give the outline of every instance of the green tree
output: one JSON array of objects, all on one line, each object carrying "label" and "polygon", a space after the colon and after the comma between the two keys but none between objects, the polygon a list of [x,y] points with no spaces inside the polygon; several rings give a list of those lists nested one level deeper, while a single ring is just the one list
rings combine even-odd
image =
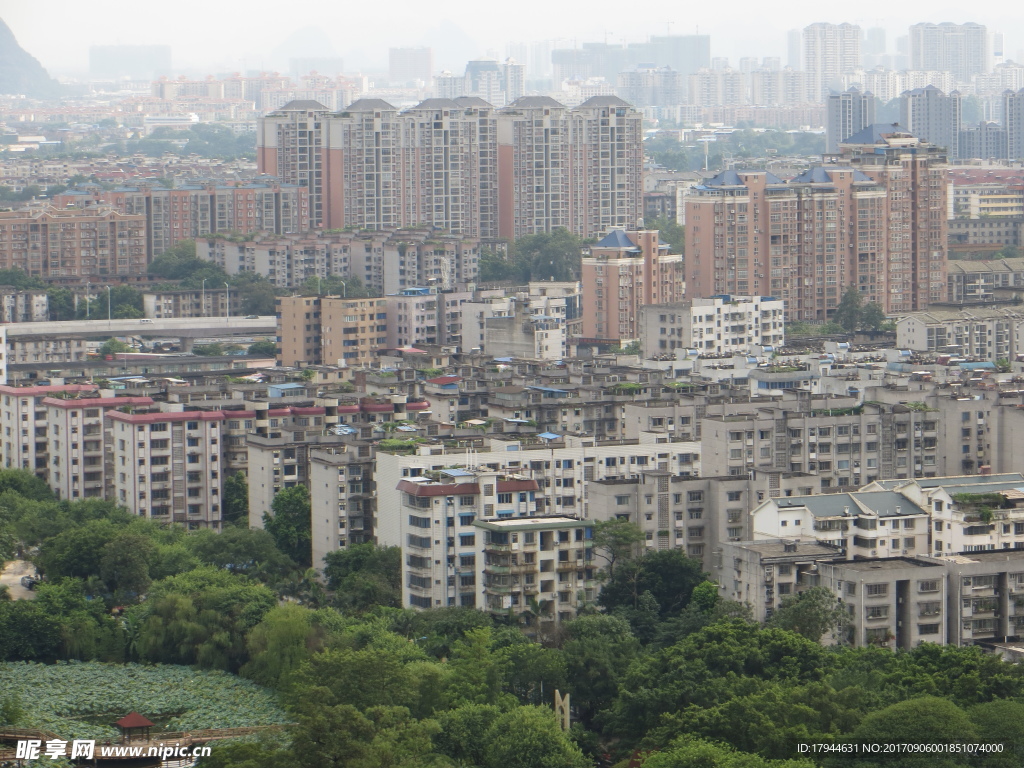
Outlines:
[{"label": "green tree", "polygon": [[552,711],[545,707],[520,706],[497,717],[486,732],[484,755],[486,768],[586,768],[589,764],[581,751],[560,728]]},{"label": "green tree", "polygon": [[266,614],[261,622],[252,629],[246,640],[249,660],[240,670],[240,674],[262,685],[275,688],[280,687],[288,676],[294,672],[317,651],[322,649],[325,635],[314,622],[315,613],[307,608],[292,604],[284,604],[274,608]]},{"label": "green tree", "polygon": [[[894,704],[881,710],[870,712],[850,734],[847,741],[861,743],[898,744],[947,744],[959,742],[977,742],[979,732],[966,713],[949,700],[932,696],[923,696]],[[899,766],[909,768],[960,768],[966,763],[961,756],[931,752],[901,753]],[[833,760],[836,766],[855,765],[859,768],[872,768],[891,765],[888,755],[881,755],[876,759],[862,757],[855,760],[846,758]]]},{"label": "green tree", "polygon": [[558,228],[553,231],[524,236],[515,242],[510,248],[518,273],[518,278],[524,282],[546,280],[566,281],[578,279],[581,265],[583,241],[564,228]]},{"label": "green tree", "polygon": [[223,490],[223,519],[225,523],[247,526],[249,513],[247,478],[243,472],[237,472],[225,478]]},{"label": "green tree", "polygon": [[651,754],[643,763],[644,768],[680,768],[692,766],[703,768],[814,768],[814,763],[804,759],[782,760],[768,760],[756,755],[738,751],[725,743],[718,743],[697,738],[689,735],[678,738],[667,748]]},{"label": "green tree", "polygon": [[514,280],[518,277],[518,271],[513,260],[508,259],[504,254],[487,249],[483,249],[480,255],[478,263],[479,275],[479,280],[486,283],[493,282],[502,282]]},{"label": "green tree", "polygon": [[302,484],[279,491],[272,502],[272,514],[264,513],[264,528],[273,537],[278,549],[303,567],[311,567],[311,504],[308,490]]},{"label": "green tree", "polygon": [[264,316],[276,314],[276,293],[274,287],[265,276],[251,272],[242,272],[231,277],[229,281],[233,290],[241,297],[241,304],[242,314],[248,315],[252,314]]},{"label": "green tree", "polygon": [[459,765],[474,766],[481,766],[485,764],[488,732],[491,726],[502,714],[502,710],[497,706],[476,704],[464,704],[456,708],[439,713],[438,718],[440,731],[435,738],[435,744],[438,751],[456,761]]},{"label": "green tree", "polygon": [[193,350],[194,354],[202,356],[222,356],[225,354],[223,344],[215,342],[214,343],[193,345]]},{"label": "green tree", "polygon": [[265,530],[247,528],[239,525],[227,527],[220,534],[208,529],[192,533],[187,541],[189,547],[202,563],[236,574],[252,577],[264,582],[277,582],[295,568],[295,563],[285,554],[279,550],[273,536]]},{"label": "green tree", "polygon": [[76,314],[74,293],[69,289],[62,287],[52,287],[47,291],[48,303],[48,313],[50,321],[62,321],[75,319]]},{"label": "green tree", "polygon": [[886,317],[883,309],[877,302],[870,302],[863,307],[860,320],[860,327],[872,331],[878,331],[886,321]]},{"label": "green tree", "polygon": [[658,229],[660,240],[670,246],[670,250],[672,254],[685,254],[685,227],[679,224],[675,221],[667,217],[660,216],[650,221],[645,223],[646,228],[651,229]]},{"label": "green tree", "polygon": [[121,353],[132,351],[133,348],[126,343],[116,338],[111,338],[102,344],[98,351],[101,356],[112,356]]},{"label": "green tree", "polygon": [[110,591],[120,599],[133,598],[142,595],[148,588],[151,582],[149,571],[151,562],[155,559],[156,547],[149,537],[137,533],[123,532],[104,546],[100,562],[99,574]]},{"label": "green tree", "polygon": [[36,567],[50,579],[74,577],[86,580],[100,575],[101,563],[106,545],[115,539],[120,532],[117,526],[109,520],[93,520],[81,525],[68,528],[55,536],[44,541],[35,559]]},{"label": "green tree", "polygon": [[619,694],[620,681],[637,653],[640,644],[628,624],[622,617],[603,615],[578,616],[564,626],[568,637],[562,648],[567,667],[568,686],[573,706],[578,709],[584,724],[589,725],[598,711],[609,707]]},{"label": "green tree", "polygon": [[11,490],[24,499],[43,501],[48,501],[54,498],[52,491],[44,480],[29,470],[19,469],[0,469],[0,495]]},{"label": "green tree", "polygon": [[335,592],[339,607],[356,612],[366,611],[378,606],[401,607],[401,570],[402,560],[400,547],[379,547],[372,543],[363,543],[330,552],[325,556],[323,573],[328,582],[328,588]]},{"label": "green tree", "polygon": [[34,601],[17,600],[8,602],[0,602],[0,661],[37,661],[51,663],[58,657],[62,643],[61,630],[59,622],[34,605]]},{"label": "green tree", "polygon": [[825,635],[830,633],[841,638],[850,621],[850,616],[844,604],[827,587],[813,587],[795,595],[788,595],[783,598],[780,605],[768,621],[769,626],[796,632],[813,641],[818,641]]},{"label": "green tree", "polygon": [[641,596],[648,592],[656,603],[661,617],[676,615],[686,607],[695,587],[707,578],[699,561],[688,557],[679,549],[647,551],[642,557],[628,561],[618,568],[602,589],[598,599],[599,603],[609,611],[619,607],[638,608]]},{"label": "green tree", "polygon": [[863,299],[859,290],[854,286],[850,286],[844,293],[840,302],[833,314],[831,320],[840,326],[844,331],[852,332],[860,328],[863,310]]},{"label": "green tree", "polygon": [[595,521],[593,528],[593,546],[595,554],[603,559],[607,564],[606,568],[609,578],[614,577],[616,565],[623,561],[631,559],[640,543],[645,540],[645,534],[636,524],[624,518],[615,518],[605,521]]},{"label": "green tree", "polygon": [[246,354],[250,356],[265,356],[269,357],[278,355],[278,347],[274,341],[267,340],[254,342],[248,346]]},{"label": "green tree", "polygon": [[970,707],[968,713],[976,729],[980,743],[997,744],[1005,745],[1002,753],[990,753],[985,756],[985,768],[1018,768],[1020,761],[1020,755],[1024,753],[1024,702],[1017,700],[1002,699]]},{"label": "green tree", "polygon": [[448,691],[449,700],[456,706],[463,704],[486,704],[497,705],[506,700],[500,689],[505,673],[503,667],[505,658],[501,655],[494,653],[491,647],[492,636],[490,628],[479,628],[468,632],[454,644],[449,665],[451,672]]}]

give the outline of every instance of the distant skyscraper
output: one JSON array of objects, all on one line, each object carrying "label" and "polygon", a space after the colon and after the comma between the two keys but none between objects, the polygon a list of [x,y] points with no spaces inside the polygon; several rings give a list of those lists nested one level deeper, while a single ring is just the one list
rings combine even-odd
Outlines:
[{"label": "distant skyscraper", "polygon": [[171,47],[164,45],[107,45],[103,46],[90,46],[89,51],[89,76],[96,79],[123,79],[152,80],[162,76],[172,76]]},{"label": "distant skyscraper", "polygon": [[840,143],[875,122],[875,97],[870,93],[863,93],[854,87],[842,93],[834,92],[830,93],[827,102],[826,152],[831,154],[838,152]]},{"label": "distant skyscraper", "polygon": [[900,120],[902,127],[923,141],[931,144],[947,152],[948,158],[953,161],[959,157],[959,137],[961,129],[961,94],[955,90],[948,96],[933,85],[905,92],[901,97],[901,116]]},{"label": "distant skyscraper", "polygon": [[862,54],[863,64],[865,68],[872,68],[878,66],[884,66],[884,60],[887,54],[886,29],[879,27],[876,27],[866,30],[862,48]]},{"label": "distant skyscraper", "polygon": [[525,94],[526,65],[518,62],[512,58],[508,58],[502,66],[502,71],[503,81],[502,86],[504,93],[504,103],[510,103],[521,97]]},{"label": "distant skyscraper", "polygon": [[801,54],[803,45],[802,38],[802,32],[798,29],[788,30],[787,37],[787,66],[795,70],[801,70]]},{"label": "distant skyscraper", "polygon": [[428,47],[410,47],[406,48],[389,48],[389,81],[396,84],[403,84],[417,81],[430,82],[433,74],[433,56],[432,49]]},{"label": "distant skyscraper", "polygon": [[714,71],[724,71],[730,68],[730,60],[726,57],[713,57],[711,60],[711,69]]},{"label": "distant skyscraper", "polygon": [[860,68],[861,27],[845,23],[837,25],[825,23],[815,23],[803,29],[803,67],[809,74],[817,100],[825,100],[831,88],[840,88],[840,76]]},{"label": "distant skyscraper", "polygon": [[952,72],[958,82],[969,82],[974,75],[987,74],[991,68],[991,56],[987,28],[983,25],[968,23],[960,25],[946,22],[941,24],[921,23],[910,26],[910,68],[917,70],[935,70]]}]

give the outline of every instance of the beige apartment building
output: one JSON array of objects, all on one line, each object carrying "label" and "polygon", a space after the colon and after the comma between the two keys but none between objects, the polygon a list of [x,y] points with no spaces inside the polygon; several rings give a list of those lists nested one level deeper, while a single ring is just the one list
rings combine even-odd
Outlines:
[{"label": "beige apartment building", "polygon": [[278,298],[278,326],[279,362],[288,366],[334,364],[350,367],[368,366],[375,358],[373,353],[386,345],[387,299],[345,299],[337,297],[314,297],[292,296]]}]

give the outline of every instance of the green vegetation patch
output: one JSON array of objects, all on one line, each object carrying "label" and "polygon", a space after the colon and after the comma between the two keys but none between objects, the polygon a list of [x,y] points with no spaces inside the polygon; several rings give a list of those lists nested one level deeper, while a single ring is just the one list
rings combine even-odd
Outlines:
[{"label": "green vegetation patch", "polygon": [[59,662],[53,665],[25,662],[0,662],[0,690],[4,699],[17,698],[24,715],[18,725],[52,731],[64,739],[115,739],[120,735],[113,723],[130,712],[136,711],[170,731],[258,726],[288,723],[288,717],[276,704],[272,693],[250,682],[222,671],[197,671],[186,666],[163,665],[114,664],[95,662]]}]

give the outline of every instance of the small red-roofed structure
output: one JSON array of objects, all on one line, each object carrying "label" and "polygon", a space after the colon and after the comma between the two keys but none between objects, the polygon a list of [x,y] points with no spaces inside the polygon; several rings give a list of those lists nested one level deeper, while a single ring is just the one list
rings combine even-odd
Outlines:
[{"label": "small red-roofed structure", "polygon": [[145,741],[149,741],[150,737],[150,728],[154,726],[154,723],[136,712],[133,711],[115,723],[122,730],[122,741],[132,742],[134,736],[140,740]]}]

